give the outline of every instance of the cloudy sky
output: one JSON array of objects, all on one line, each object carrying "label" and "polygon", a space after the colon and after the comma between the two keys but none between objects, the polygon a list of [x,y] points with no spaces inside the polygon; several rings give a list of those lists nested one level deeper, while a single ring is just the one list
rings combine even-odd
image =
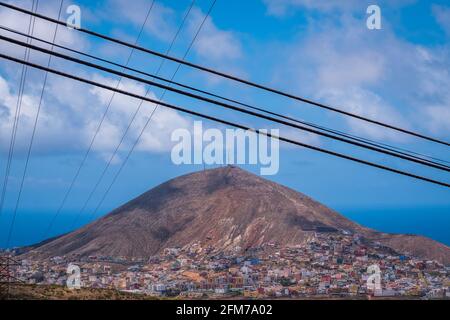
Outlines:
[{"label": "cloudy sky", "polygon": [[[382,30],[368,30],[366,9],[374,1],[250,0],[218,0],[188,55],[188,60],[372,118],[447,140],[450,135],[450,4],[446,1],[397,0],[375,2],[381,8]],[[22,244],[39,239],[47,222],[57,212],[112,97],[113,93],[50,74],[46,85],[25,181],[17,212],[17,231],[12,244]],[[270,179],[305,193],[333,208],[369,224],[373,221],[364,218],[364,212],[378,212],[370,218],[391,221],[410,219],[407,214],[414,207],[417,219],[442,226],[442,220],[430,221],[431,212],[441,218],[450,212],[449,191],[444,188],[283,144],[280,156],[280,172]],[[146,123],[155,106],[147,102],[140,105],[139,100],[115,94],[84,166],[62,210],[52,235],[69,230],[74,215],[80,214],[79,225],[88,221]],[[191,129],[196,118],[159,107],[96,215],[102,214],[162,182],[181,174],[201,169],[201,166],[174,166],[170,159],[170,133],[177,128]],[[351,119],[181,66],[175,79],[275,111],[368,138],[425,153],[449,160],[447,148]],[[211,5],[211,0],[197,0],[190,10],[191,0],[156,0],[137,44],[166,53],[186,13],[188,18],[170,50],[171,55],[182,58]],[[70,3],[81,6],[81,26],[135,43],[152,1],[148,0],[127,1],[123,0],[97,1],[64,1],[61,21],[67,18],[65,10]],[[28,68],[10,176],[0,223],[2,231],[9,227],[16,204],[45,73]],[[302,141],[434,178],[449,181],[449,176],[441,172],[361,150],[309,134],[298,132],[224,110],[217,107],[169,93],[163,97],[166,101],[259,128],[279,128],[283,134]],[[0,177],[3,184],[21,73],[21,65],[2,60],[0,66]],[[132,50],[60,26],[56,33],[55,42],[125,64]],[[53,58],[52,67],[113,86],[117,85],[118,77]],[[29,16],[0,7],[0,25],[28,32]],[[162,60],[136,51],[131,54],[129,65],[155,74]],[[154,98],[160,98],[163,91],[123,79],[119,87]],[[37,18],[33,32],[35,36],[51,41],[56,27]],[[60,0],[40,0],[37,12],[57,18]],[[23,58],[25,49],[2,42],[2,53]],[[171,78],[178,65],[166,60],[159,75]],[[31,51],[30,60],[45,65],[49,56]],[[8,1],[23,8],[31,9],[32,1]],[[94,193],[93,188],[110,160],[111,162]],[[30,217],[39,222],[32,228],[24,226]],[[204,122],[207,127],[225,129],[217,124]],[[258,166],[246,166],[248,170],[258,173]],[[449,229],[449,219],[445,218],[444,228]],[[2,35],[12,35],[1,30]]]}]

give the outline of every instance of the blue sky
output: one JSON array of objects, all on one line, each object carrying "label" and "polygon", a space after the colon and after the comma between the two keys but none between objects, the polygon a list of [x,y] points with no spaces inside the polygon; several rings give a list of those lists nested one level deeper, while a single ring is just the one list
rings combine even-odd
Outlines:
[{"label": "blue sky", "polygon": [[[368,1],[254,0],[218,0],[187,59],[211,67],[347,110],[447,140],[450,135],[450,3],[446,1],[376,1],[381,8],[382,30],[367,30],[366,25]],[[425,234],[450,243],[442,230],[433,235],[435,228],[449,229],[450,197],[447,189],[310,151],[282,145],[279,174],[268,178],[306,194],[360,222],[380,228],[380,218],[386,231],[421,232],[420,225],[429,224]],[[18,212],[17,228],[11,244],[23,244],[38,240],[44,231],[46,222],[56,213],[112,93],[50,75],[46,89],[29,167]],[[193,117],[160,108],[102,206],[99,214],[103,214],[154,186],[178,175],[198,170],[201,166],[174,166],[170,160],[170,132],[179,127],[192,128]],[[290,100],[182,67],[176,80],[240,99],[288,115],[450,160],[447,148],[336,115]],[[86,164],[51,234],[69,231],[73,217],[78,213],[118,142],[138,104],[137,100],[116,95]],[[166,101],[260,128],[279,128],[281,133],[312,144],[346,153],[448,182],[450,176],[441,172],[361,150],[322,138],[276,126],[170,93],[165,96]],[[134,42],[151,1],[114,1],[72,1],[81,7],[81,26]],[[10,223],[24,166],[33,121],[44,74],[40,71],[29,70],[9,186],[7,192],[4,212],[0,218],[0,230],[6,230]],[[166,51],[191,2],[187,0],[171,1],[157,0],[138,44],[161,51]],[[20,66],[0,60],[0,182],[3,178],[20,73]],[[131,50],[63,28],[58,30],[56,42],[123,63]],[[87,222],[143,125],[153,105],[146,103],[142,108],[119,153],[87,207],[81,214],[80,224]],[[197,0],[170,54],[181,58],[211,3],[206,0]],[[51,66],[113,85],[118,81],[116,77],[54,59]],[[0,20],[2,24],[25,32],[29,22],[26,16],[1,7]],[[161,61],[156,58],[135,51],[129,65],[154,73]],[[56,18],[60,0],[40,1],[39,12]],[[55,27],[37,20],[35,35],[50,40]],[[22,57],[23,49],[2,43],[2,52]],[[124,80],[124,88],[143,95],[145,86]],[[170,77],[177,65],[166,61],[160,75]],[[47,57],[35,52],[31,54],[31,61],[46,64]],[[21,7],[30,9],[32,1],[9,1]],[[410,219],[404,227],[394,229],[398,222]],[[158,98],[162,91],[151,88],[151,94]],[[246,166],[248,170],[259,173],[258,166]],[[30,221],[40,221],[30,232]],[[208,122],[210,128],[219,126]],[[0,245],[4,242],[2,231]]]}]

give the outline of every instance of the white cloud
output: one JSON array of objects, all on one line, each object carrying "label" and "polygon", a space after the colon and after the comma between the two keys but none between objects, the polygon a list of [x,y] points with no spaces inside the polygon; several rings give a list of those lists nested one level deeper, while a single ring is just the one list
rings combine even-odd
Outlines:
[{"label": "white cloud", "polygon": [[[25,33],[28,33],[29,24],[30,20],[30,16],[7,8],[2,7],[0,10],[0,20],[3,26]],[[83,49],[87,44],[80,36],[79,32],[63,26],[58,26],[57,43],[64,45],[73,46]],[[41,19],[36,18],[34,24],[34,36],[41,38],[47,41],[52,41],[55,29],[55,24]],[[56,2],[41,2],[38,8],[38,13],[52,17],[56,19],[58,17],[59,3],[55,6]],[[1,33],[12,37],[12,34],[4,31]],[[24,8],[30,10],[30,6],[23,5]],[[60,20],[64,20],[64,16],[61,16]]]},{"label": "white cloud", "polygon": [[[280,136],[289,139],[302,143],[309,144],[317,146],[320,145],[320,140],[318,135],[305,131],[304,131],[290,127],[284,127],[280,129]],[[288,143],[283,143],[282,142],[281,147],[288,149],[297,149],[298,147],[292,144]]]},{"label": "white cloud", "polygon": [[[85,151],[93,136],[113,92],[82,84],[60,77],[49,75],[39,120],[33,152],[42,154],[68,152]],[[139,104],[138,99],[116,94],[93,146],[93,151],[107,160],[120,141]],[[171,149],[170,134],[175,128],[188,127],[190,120],[174,111],[159,107],[137,147],[138,152],[164,152]],[[3,74],[0,78],[0,139],[3,153],[8,145],[17,101],[16,83],[19,82],[16,64],[4,63]],[[30,69],[28,73],[16,145],[17,154],[23,153],[28,146],[41,90],[43,72]],[[156,3],[147,24],[147,30],[151,33],[173,33],[173,24],[168,17],[174,14],[172,10]],[[155,105],[144,101],[119,151],[128,150],[137,138]],[[141,9],[148,6],[147,2],[130,6],[129,2],[117,0],[112,6],[137,26],[142,24],[145,14]],[[29,20],[27,16],[10,10],[0,9],[0,19],[5,26],[27,33]],[[88,45],[78,32],[64,27],[59,27],[57,41],[62,44],[84,50]],[[62,68],[69,73],[80,74],[84,77],[115,87],[118,80],[86,72],[70,64],[55,60],[51,65]],[[54,33],[54,25],[36,19],[34,35],[51,41]],[[147,89],[141,84],[123,79],[120,88],[143,96]],[[54,2],[45,2],[38,8],[39,12],[55,17],[59,8]],[[11,45],[3,45],[2,51],[14,56],[23,57],[24,49]],[[46,64],[48,56],[32,52],[31,61]],[[150,91],[148,97],[156,99],[154,93]],[[1,32],[7,36],[12,34]],[[25,39],[19,36],[20,41]]]},{"label": "white cloud", "polygon": [[364,14],[367,7],[372,4],[378,5],[381,7],[387,6],[397,8],[408,5],[416,1],[414,0],[379,0],[376,2],[369,0],[262,0],[266,5],[268,14],[273,16],[282,17],[290,14],[298,10],[302,10],[317,11],[323,13],[346,13],[348,14],[358,12]]},{"label": "white cloud", "polygon": [[[143,135],[137,148],[138,150],[145,151],[152,150],[161,152],[170,150],[172,146],[172,142],[170,142],[170,135],[175,129],[182,128],[191,128],[192,122],[175,111],[163,107],[159,107],[155,112],[149,125],[149,130]],[[147,121],[147,117],[141,119],[141,127]]]},{"label": "white cloud", "polygon": [[[109,101],[112,93],[103,89],[95,88],[66,79],[50,76],[40,115],[33,152],[44,153],[78,152],[86,149],[92,138]],[[139,103],[138,99],[116,94],[106,118],[105,118],[92,149],[105,159],[109,159],[112,152],[119,143]],[[143,136],[137,150],[147,152],[164,152],[170,150],[170,133],[176,128],[189,126],[190,121],[176,112],[160,106]],[[0,77],[0,140],[4,153],[9,143],[17,98],[4,78]],[[23,103],[19,126],[16,148],[18,153],[22,153],[28,146],[38,103],[38,89],[27,88]],[[120,150],[128,150],[137,138],[155,105],[148,102],[144,102]],[[145,94],[145,86],[124,80],[121,88],[141,95]],[[93,74],[90,78],[114,87],[117,80]],[[149,92],[148,97],[155,98],[153,93]]]},{"label": "white cloud", "polygon": [[[50,152],[60,148],[66,143],[74,138],[73,133],[70,127],[66,127],[63,118],[54,113],[45,111],[40,113],[40,120],[38,130],[39,139],[38,147],[34,149],[43,152]],[[1,109],[5,110],[1,113],[0,124],[0,136],[2,151],[8,146],[15,115],[15,111],[17,103],[17,96],[11,92],[11,90],[5,79],[0,77],[0,93],[1,97],[0,101]],[[16,152],[23,153],[28,147],[29,143],[39,100],[37,95],[31,95],[25,92],[22,102],[21,115],[19,119],[19,126],[17,132]],[[64,136],[60,134],[64,131]]]},{"label": "white cloud", "polygon": [[416,53],[415,69],[414,70],[415,74],[413,90],[417,92],[414,96],[418,101],[418,106],[416,116],[417,119],[422,122],[429,131],[437,135],[448,135],[450,131],[450,92],[448,89],[450,86],[450,47],[429,49],[418,47]]},{"label": "white cloud", "polygon": [[449,35],[450,35],[450,7],[441,6],[437,5],[432,5],[432,10],[436,20],[445,32]]},{"label": "white cloud", "polygon": [[[275,80],[278,86],[290,87],[294,93],[349,111],[394,125],[417,131],[430,132],[439,135],[446,135],[445,131],[450,131],[450,127],[444,128],[443,121],[437,118],[446,114],[443,109],[448,108],[450,79],[450,48],[445,46],[441,48],[428,48],[416,45],[396,37],[387,25],[382,31],[370,32],[360,20],[347,15],[339,16],[338,24],[333,20],[319,24],[312,20],[307,31],[295,44],[287,45],[276,50],[287,53],[278,59],[284,62],[276,66]],[[369,123],[347,117],[346,122],[352,132],[371,138],[398,141],[406,136]],[[430,128],[442,128],[439,132]],[[430,116],[434,112],[440,116]]]},{"label": "white cloud", "polygon": [[[346,42],[341,45],[332,40],[332,36],[328,37],[325,34],[318,38],[314,38],[307,44],[309,53],[311,57],[316,56],[314,59],[317,64],[317,80],[325,87],[343,88],[358,85],[368,85],[373,84],[381,80],[385,71],[384,56],[378,52],[364,47],[358,49],[357,51],[352,49],[349,39],[341,39]],[[317,54],[319,51],[323,53],[319,57]]]},{"label": "white cloud", "polygon": [[[242,50],[241,45],[236,35],[232,32],[219,29],[214,23],[210,15],[206,20],[199,35],[194,45],[194,48],[197,54],[203,58],[213,62],[217,62],[225,60],[233,60],[242,57]],[[203,20],[204,20],[205,14],[198,9],[194,8],[191,12],[188,24],[191,36],[192,38],[194,36]]]},{"label": "white cloud", "polygon": [[[341,109],[372,119],[399,126],[404,128],[408,126],[397,111],[387,103],[378,95],[370,91],[357,87],[345,90],[346,91],[330,89],[323,90],[317,94],[323,101],[327,101],[334,106],[341,106]],[[362,134],[380,141],[388,139],[392,141],[403,141],[402,136],[390,130],[382,129],[378,126],[353,118],[347,117],[346,120],[351,130],[355,133]]]},{"label": "white cloud", "polygon": [[292,9],[302,8],[310,10],[317,10],[326,12],[336,10],[344,10],[354,8],[360,4],[362,0],[349,0],[345,1],[339,0],[330,0],[326,1],[314,0],[263,0],[267,7],[267,10],[270,15],[279,16],[283,16],[290,12]]},{"label": "white cloud", "polygon": [[[175,26],[177,22],[177,14],[173,9],[160,3],[155,1],[151,10],[150,16],[148,18],[145,27],[146,32],[159,39],[167,42],[171,40],[176,29]],[[110,9],[104,19],[111,19],[111,15],[118,21],[125,23],[131,23],[137,28],[141,28],[152,2],[147,0],[136,0],[132,1],[124,0],[113,0],[111,2]]]},{"label": "white cloud", "polygon": [[443,132],[450,132],[450,103],[445,105],[429,106],[425,108],[424,112],[427,117],[427,123],[429,128],[431,132],[436,133]]},{"label": "white cloud", "polygon": [[[8,28],[27,34],[30,26],[30,16],[2,7],[0,10],[0,20],[2,25]],[[80,36],[79,32],[63,26],[58,26],[56,39],[56,43],[62,45],[72,47],[82,51],[88,48],[88,44],[84,38]],[[34,23],[33,36],[48,41],[53,41],[56,25],[47,21],[40,19],[35,19]],[[59,4],[55,5],[56,2],[40,2],[38,9],[38,13],[50,16],[56,18],[58,17]],[[16,45],[2,41],[2,52],[16,57],[23,58],[25,49]],[[33,62],[46,63],[48,59],[48,55],[33,51],[30,56]],[[0,34],[11,38],[26,42],[27,38],[4,30],[0,30]],[[32,44],[48,49],[50,49],[50,45],[45,44],[41,42],[32,40]],[[30,11],[31,5],[21,5]]]},{"label": "white cloud", "polygon": [[[201,30],[196,39],[189,56],[188,59],[192,58],[193,53],[198,57],[199,63],[218,70],[227,70],[226,72],[244,78],[248,76],[245,69],[240,64],[244,58],[243,48],[238,34],[232,31],[222,29],[215,24],[211,16],[209,16],[204,23]],[[191,12],[187,21],[187,27],[183,38],[188,39],[185,45],[186,49],[194,37],[206,15],[199,9],[194,7]],[[209,85],[216,86],[223,83],[223,78],[207,73],[192,72],[191,77],[194,78],[201,77],[201,81]]]}]

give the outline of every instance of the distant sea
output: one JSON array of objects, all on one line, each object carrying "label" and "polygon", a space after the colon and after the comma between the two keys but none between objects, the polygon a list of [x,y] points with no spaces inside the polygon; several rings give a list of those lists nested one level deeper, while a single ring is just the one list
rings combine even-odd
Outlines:
[{"label": "distant sea", "polygon": [[[21,212],[17,214],[10,242],[8,247],[14,247],[35,244],[43,240],[44,240],[44,235],[48,229],[49,225],[55,214],[53,210],[50,212]],[[47,234],[45,238],[53,237],[70,231],[76,229],[89,222],[91,220],[86,216],[81,216],[77,218],[78,222],[74,224],[78,214],[65,212],[67,213],[61,213],[55,222],[51,231]],[[0,220],[0,248],[5,248],[12,219],[12,215],[3,214]],[[9,213],[6,209],[5,213]]]},{"label": "distant sea", "polygon": [[393,233],[406,233],[422,235],[443,243],[450,246],[450,207],[436,207],[432,208],[428,207],[424,208],[416,207],[418,208],[400,208],[378,209],[337,209],[337,211],[353,221],[362,225],[379,231]]},{"label": "distant sea", "polygon": [[[379,231],[395,233],[404,233],[417,234],[429,237],[450,246],[450,207],[440,207],[428,208],[382,208],[378,209],[350,208],[333,208],[348,218],[362,225]],[[20,212],[17,216],[9,247],[18,246],[30,245],[41,241],[52,217],[54,213],[30,212]],[[55,236],[70,231],[76,214],[70,213],[65,213],[60,215],[54,226],[49,236]],[[0,220],[0,248],[5,248],[8,231],[11,220],[11,216],[4,214]],[[74,227],[77,228],[89,222],[88,216],[82,216]]]}]

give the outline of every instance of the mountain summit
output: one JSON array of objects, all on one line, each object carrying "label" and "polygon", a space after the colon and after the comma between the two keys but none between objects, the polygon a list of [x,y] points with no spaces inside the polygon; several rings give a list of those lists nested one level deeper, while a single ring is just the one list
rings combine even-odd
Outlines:
[{"label": "mountain summit", "polygon": [[281,245],[291,245],[301,243],[316,232],[331,232],[358,233],[372,241],[377,241],[389,247],[421,257],[437,260],[446,264],[450,264],[450,248],[427,238],[409,235],[396,235],[379,233],[356,224],[341,215],[297,191],[267,180],[234,166],[228,166],[184,175],[168,181],[146,192],[99,219],[75,231],[52,240],[33,246],[28,254],[44,258],[53,256],[74,254],[83,256],[94,255],[136,257],[148,257],[170,247],[182,247],[196,242],[222,250],[246,249],[268,243],[277,243]]}]

